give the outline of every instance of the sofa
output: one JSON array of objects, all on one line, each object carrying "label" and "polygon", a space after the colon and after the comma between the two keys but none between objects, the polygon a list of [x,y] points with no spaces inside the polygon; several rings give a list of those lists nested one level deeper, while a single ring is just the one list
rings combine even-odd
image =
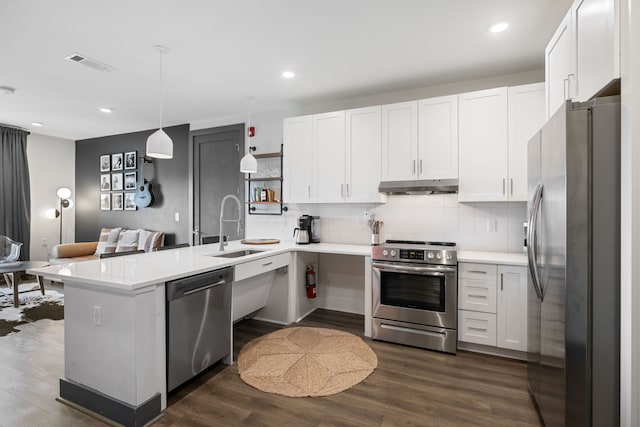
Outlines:
[{"label": "sofa", "polygon": [[140,250],[147,252],[155,251],[164,244],[164,232],[141,229],[129,229],[118,227],[116,228],[102,228],[97,241],[59,244],[53,247],[50,255],[49,264],[61,264],[73,262],[97,259],[104,253],[124,252]]}]

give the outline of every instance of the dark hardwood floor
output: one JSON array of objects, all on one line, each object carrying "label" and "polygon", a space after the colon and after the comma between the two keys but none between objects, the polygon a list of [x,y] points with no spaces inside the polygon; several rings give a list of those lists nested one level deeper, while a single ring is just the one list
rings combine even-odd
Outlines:
[{"label": "dark hardwood floor", "polygon": [[[153,427],[202,426],[450,426],[540,426],[536,414],[527,392],[526,365],[521,362],[461,351],[455,356],[365,339],[378,355],[379,367],[362,383],[338,395],[316,398],[289,398],[260,392],[242,382],[237,373],[237,366],[217,365],[169,397],[169,406]],[[27,426],[105,426],[101,422],[56,401],[59,380],[63,375],[63,321],[40,320],[20,326],[21,332],[0,338],[0,427]],[[300,324],[308,326],[329,327],[344,330],[362,336],[364,317],[319,309]],[[235,355],[251,339],[280,328],[276,325],[248,319],[235,325]]]}]

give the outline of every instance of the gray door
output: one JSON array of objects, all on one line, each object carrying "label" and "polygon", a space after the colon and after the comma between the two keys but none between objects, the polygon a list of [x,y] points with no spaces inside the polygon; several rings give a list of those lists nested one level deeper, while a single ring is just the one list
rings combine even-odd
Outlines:
[{"label": "gray door", "polygon": [[[190,132],[193,146],[193,204],[194,244],[200,244],[203,237],[220,236],[219,225],[220,205],[224,195],[231,194],[237,196],[243,204],[241,211],[244,218],[244,175],[240,173],[239,168],[241,155],[244,151],[244,124],[226,126]],[[234,223],[226,223],[224,230],[224,235],[229,237],[229,241],[244,238],[244,227],[240,227],[239,233]],[[237,205],[231,201],[227,201],[225,208],[225,219],[234,219],[238,217]]]}]

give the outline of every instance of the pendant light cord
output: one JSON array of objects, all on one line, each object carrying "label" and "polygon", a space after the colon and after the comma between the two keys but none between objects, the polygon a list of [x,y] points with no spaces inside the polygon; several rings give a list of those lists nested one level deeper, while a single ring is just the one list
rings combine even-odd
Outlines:
[{"label": "pendant light cord", "polygon": [[162,129],[163,111],[163,60],[164,50],[161,46],[159,49],[160,55],[160,105],[160,129]]}]

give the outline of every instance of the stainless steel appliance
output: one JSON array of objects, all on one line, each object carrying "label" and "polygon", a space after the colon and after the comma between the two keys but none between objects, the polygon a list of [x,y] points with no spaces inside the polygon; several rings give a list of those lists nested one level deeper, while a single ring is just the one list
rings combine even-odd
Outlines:
[{"label": "stainless steel appliance", "polygon": [[586,103],[568,103],[554,114],[528,144],[529,220],[527,242],[529,260],[528,337],[528,375],[530,391],[545,426],[619,426],[620,324],[620,110],[619,97],[596,99]]},{"label": "stainless steel appliance", "polygon": [[230,355],[231,337],[231,289],[233,278],[233,267],[226,268],[166,283],[167,337],[167,390],[171,391],[208,367]]},{"label": "stainless steel appliance", "polygon": [[319,216],[301,215],[298,219],[298,227],[294,229],[293,235],[297,244],[320,243],[319,232]]},{"label": "stainless steel appliance", "polygon": [[452,353],[456,353],[457,345],[457,262],[456,245],[452,243],[387,240],[383,245],[372,246],[373,273],[372,278],[372,314],[373,318],[372,337],[375,339]]}]

